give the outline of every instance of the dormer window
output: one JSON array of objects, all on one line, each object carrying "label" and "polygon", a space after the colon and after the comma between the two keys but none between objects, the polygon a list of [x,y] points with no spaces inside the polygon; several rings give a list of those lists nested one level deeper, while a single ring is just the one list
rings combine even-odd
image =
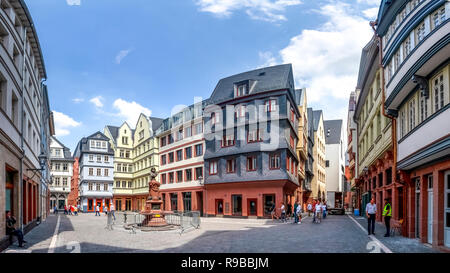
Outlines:
[{"label": "dormer window", "polygon": [[248,93],[247,83],[242,83],[240,84],[236,84],[235,87],[235,97],[239,97],[247,95]]}]

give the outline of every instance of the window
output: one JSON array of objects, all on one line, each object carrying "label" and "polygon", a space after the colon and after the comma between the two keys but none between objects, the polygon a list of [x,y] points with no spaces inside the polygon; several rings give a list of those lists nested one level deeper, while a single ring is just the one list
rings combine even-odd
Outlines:
[{"label": "window", "polygon": [[183,159],[182,154],[182,150],[180,149],[181,150],[177,150],[176,153],[176,159],[177,161],[181,161]]},{"label": "window", "polygon": [[128,188],[132,188],[133,186],[132,182],[130,181],[128,181]]},{"label": "window", "polygon": [[290,111],[290,119],[292,123],[295,123],[295,113],[293,108],[291,108]]},{"label": "window", "polygon": [[232,211],[233,215],[242,215],[242,195],[232,195]]},{"label": "window", "polygon": [[271,156],[270,154],[269,168],[272,169],[279,169],[280,167],[280,155],[278,154],[272,154]]},{"label": "window", "polygon": [[434,102],[434,106],[435,112],[443,108],[444,104],[444,81],[443,74],[441,74],[434,78],[433,83]]},{"label": "window", "polygon": [[166,155],[162,155],[161,158],[161,165],[165,165],[166,163]]},{"label": "window", "polygon": [[235,173],[236,169],[236,159],[231,159],[227,160],[227,173]]},{"label": "window", "polygon": [[98,183],[96,185],[96,191],[100,191],[101,189],[101,185],[102,184]]},{"label": "window", "polygon": [[432,15],[432,22],[431,26],[432,30],[441,24],[446,20],[445,7],[446,6],[443,6],[434,13]]},{"label": "window", "polygon": [[246,113],[246,109],[245,105],[240,105],[236,107],[235,112],[235,117],[237,118],[241,118],[245,117]]},{"label": "window", "polygon": [[60,179],[61,178],[57,177],[55,179],[55,184],[56,186],[60,186]]},{"label": "window", "polygon": [[89,168],[89,176],[93,176],[93,168]]},{"label": "window", "polygon": [[177,171],[176,173],[177,177],[177,182],[182,182],[183,180],[183,171],[179,170],[181,171]]},{"label": "window", "polygon": [[211,120],[213,125],[218,124],[219,122],[219,113],[212,113],[211,116]]},{"label": "window", "polygon": [[[122,144],[127,145],[128,145],[128,137],[122,137]],[[140,136],[142,132],[143,133],[143,130],[140,134]],[[141,135],[143,136],[143,134]]]},{"label": "window", "polygon": [[97,176],[101,176],[101,170],[102,169],[98,168],[97,168],[96,172],[97,170],[96,174]]},{"label": "window", "polygon": [[165,174],[161,174],[161,182],[162,184],[166,184],[167,180],[167,175]]},{"label": "window", "polygon": [[192,147],[189,147],[185,148],[185,159],[189,159],[192,158]]},{"label": "window", "polygon": [[104,162],[107,163],[109,162],[109,156],[104,156]]},{"label": "window", "polygon": [[68,178],[63,178],[63,186],[67,186]]},{"label": "window", "polygon": [[286,159],[286,169],[288,173],[290,170],[290,164],[291,166],[290,161],[290,157],[287,156]]},{"label": "window", "polygon": [[395,53],[394,58],[394,71],[397,71],[401,63],[400,54],[400,50],[399,50]]},{"label": "window", "polygon": [[227,147],[234,146],[235,144],[234,134],[232,135],[224,136],[221,144],[222,147]]},{"label": "window", "polygon": [[258,142],[262,141],[262,130],[258,129],[260,130],[249,130],[247,138],[247,142],[249,143]]},{"label": "window", "polygon": [[93,190],[93,183],[89,183],[88,186],[88,190],[91,191]]},{"label": "window", "polygon": [[217,174],[217,165],[218,165],[217,161],[211,161],[210,164],[209,169],[209,173],[210,175],[214,175]]},{"label": "window", "polygon": [[415,126],[416,122],[415,117],[415,99],[412,99],[409,103],[409,130],[412,130]]},{"label": "window", "polygon": [[183,129],[179,129],[177,132],[177,141],[179,141],[183,139]]},{"label": "window", "polygon": [[421,96],[420,101],[420,122],[423,122],[426,118],[427,120],[428,114],[428,100],[425,96]]},{"label": "window", "polygon": [[108,191],[108,184],[104,184],[104,191]]},{"label": "window", "polygon": [[174,161],[174,153],[172,152],[168,154],[169,159],[169,163],[173,163]]},{"label": "window", "polygon": [[192,136],[192,127],[190,126],[188,127],[186,127],[185,130],[185,137],[187,138]]},{"label": "window", "polygon": [[104,169],[104,175],[105,177],[109,176],[109,169]]},{"label": "window", "polygon": [[125,151],[125,158],[130,158],[130,151],[126,150],[128,151]]},{"label": "window", "polygon": [[203,133],[203,124],[201,123],[199,123],[195,125],[195,133],[196,135],[199,134]]},{"label": "window", "polygon": [[330,162],[331,161],[327,160],[325,162],[325,167],[329,167],[330,166]]},{"label": "window", "polygon": [[256,156],[249,156],[251,157],[247,157],[247,171],[256,171],[257,165],[256,167],[257,163],[256,160]]},{"label": "window", "polygon": [[238,97],[243,96],[248,94],[247,85],[245,84],[239,84],[241,85],[236,85],[235,92],[235,97]]},{"label": "window", "polygon": [[276,111],[277,107],[276,100],[274,99],[272,99],[265,102],[265,111],[268,112],[272,112]]},{"label": "window", "polygon": [[120,181],[116,181],[116,187],[119,188],[120,188]]},{"label": "window", "polygon": [[196,157],[204,155],[203,154],[203,144],[197,144],[199,145],[195,145],[195,155]]},{"label": "window", "polygon": [[423,22],[416,28],[415,33],[416,31],[416,44],[417,44],[424,39],[425,35],[425,23]]},{"label": "window", "polygon": [[169,174],[169,183],[173,183],[174,181],[174,174],[175,173],[171,172]]},{"label": "window", "polygon": [[290,145],[292,149],[295,149],[295,140],[293,136],[290,136]]},{"label": "window", "polygon": [[69,164],[65,163],[63,165],[63,171],[68,171],[68,165]]},{"label": "window", "polygon": [[160,140],[160,146],[162,147],[166,146],[166,137],[162,137]]},{"label": "window", "polygon": [[89,155],[89,161],[92,162],[94,161],[93,156],[94,155]]},{"label": "window", "polygon": [[101,162],[101,156],[99,154],[97,157],[97,162]]},{"label": "window", "polygon": [[405,119],[405,112],[404,110],[400,112],[400,134],[402,138],[404,136],[406,132],[405,123],[406,122]]},{"label": "window", "polygon": [[185,172],[185,181],[192,181],[192,169],[186,169]]},{"label": "window", "polygon": [[203,178],[203,167],[198,167],[196,168],[195,169],[195,180],[200,180],[198,179]]},{"label": "window", "polygon": [[168,144],[172,144],[174,141],[173,135],[171,134],[170,134],[167,136],[168,140]]},{"label": "window", "polygon": [[127,184],[126,181],[122,181],[122,188],[126,188]]}]

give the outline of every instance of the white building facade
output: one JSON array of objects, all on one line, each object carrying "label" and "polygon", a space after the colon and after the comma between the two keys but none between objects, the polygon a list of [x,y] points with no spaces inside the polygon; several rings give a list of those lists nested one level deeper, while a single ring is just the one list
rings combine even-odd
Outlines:
[{"label": "white building facade", "polygon": [[69,148],[65,147],[61,142],[52,136],[50,145],[51,183],[49,187],[50,191],[50,209],[52,210],[56,207],[57,210],[63,210],[65,205],[68,205],[68,196],[70,192],[71,185],[70,185],[73,174],[73,165],[74,161],[71,155]]},{"label": "white building facade", "polygon": [[103,211],[105,206],[109,208],[112,202],[113,194],[114,159],[114,153],[110,146],[109,139],[102,132],[97,132],[90,136],[82,139],[78,144],[75,151],[74,156],[79,158],[80,182],[79,189],[79,193],[81,208],[83,212],[95,212],[96,205],[100,207],[100,211]]},{"label": "white building facade", "polygon": [[324,120],[324,126],[326,149],[326,162],[325,160],[326,177],[327,204],[331,207],[342,207],[343,203],[343,197],[345,177],[345,162],[344,141],[343,120]]}]

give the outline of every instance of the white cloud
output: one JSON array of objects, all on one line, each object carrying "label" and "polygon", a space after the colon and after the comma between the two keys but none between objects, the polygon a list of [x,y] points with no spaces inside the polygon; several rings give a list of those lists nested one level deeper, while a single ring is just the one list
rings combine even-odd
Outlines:
[{"label": "white cloud", "polygon": [[259,67],[265,67],[272,66],[278,64],[278,63],[275,56],[269,51],[265,52],[258,52],[261,63],[264,63]]},{"label": "white cloud", "polygon": [[74,6],[74,5],[79,6],[81,5],[81,0],[66,0],[67,5]]},{"label": "white cloud", "polygon": [[116,64],[120,64],[123,59],[133,50],[129,49],[127,50],[122,50],[116,55],[115,60]]},{"label": "white cloud", "polygon": [[83,102],[84,102],[84,98],[75,98],[71,100],[73,101],[73,102],[77,104]]},{"label": "white cloud", "polygon": [[380,6],[381,2],[381,0],[357,0],[357,3],[360,4],[365,4],[375,6]]},{"label": "white cloud", "polygon": [[299,0],[275,0],[277,1],[269,0],[197,0],[196,4],[200,7],[200,11],[213,13],[215,15],[221,17],[229,17],[234,11],[243,10],[254,20],[260,20],[272,22],[281,21],[287,21],[286,17],[281,14],[285,11],[285,7],[297,5],[303,3]]},{"label": "white cloud", "polygon": [[131,127],[134,127],[136,124],[140,114],[142,113],[148,116],[152,114],[151,110],[135,102],[136,101],[129,102],[122,99],[116,99],[113,104],[113,107],[118,110],[117,116],[118,116],[125,119]]},{"label": "white cloud", "polygon": [[103,107],[103,103],[102,102],[103,98],[102,96],[98,96],[96,97],[95,97],[91,99],[90,98],[90,102],[96,106],[96,107],[101,108]]},{"label": "white cloud", "polygon": [[375,20],[378,14],[378,12],[379,8],[375,7],[373,8],[367,9],[363,11],[363,14],[369,19]]},{"label": "white cloud", "polygon": [[70,128],[80,127],[82,123],[76,121],[72,118],[60,112],[54,111],[53,110],[53,114],[55,125],[55,132],[56,136],[60,136],[58,137],[69,135],[70,133]]},{"label": "white cloud", "polygon": [[297,86],[308,88],[308,102],[319,102],[325,98],[346,99],[351,91],[355,89],[361,52],[363,47],[368,43],[373,34],[372,30],[369,25],[369,21],[360,14],[355,14],[350,5],[340,1],[336,1],[323,6],[317,10],[318,14],[326,17],[327,21],[316,29],[305,29],[299,35],[292,38],[289,45],[280,51],[281,58],[284,63],[292,63]]}]

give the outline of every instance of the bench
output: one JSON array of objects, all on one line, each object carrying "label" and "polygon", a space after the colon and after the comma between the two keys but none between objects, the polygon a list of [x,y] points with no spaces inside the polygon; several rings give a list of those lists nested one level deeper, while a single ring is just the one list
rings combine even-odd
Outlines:
[{"label": "bench", "polygon": [[395,236],[395,232],[397,231],[400,236],[401,234],[402,226],[404,221],[403,219],[397,220],[391,219],[391,236]]}]

